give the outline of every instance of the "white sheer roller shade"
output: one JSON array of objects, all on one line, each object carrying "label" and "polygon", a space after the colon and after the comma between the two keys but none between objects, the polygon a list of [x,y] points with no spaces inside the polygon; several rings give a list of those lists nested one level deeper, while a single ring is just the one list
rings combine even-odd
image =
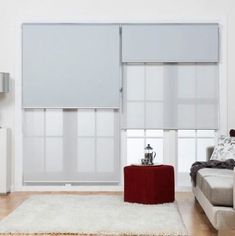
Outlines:
[{"label": "white sheer roller shade", "polygon": [[55,182],[60,183],[64,182],[83,183],[117,183],[119,180],[120,167],[119,169],[119,128],[118,111],[111,109],[81,109],[77,110],[73,109],[24,109],[24,127],[23,131],[24,137],[23,141],[24,173],[24,183],[28,184],[36,182],[41,183]]},{"label": "white sheer roller shade", "polygon": [[125,86],[124,93],[124,112],[123,127],[130,129],[218,129],[218,66],[215,64],[170,64],[168,65],[160,64],[158,65],[129,65],[125,66],[124,75]]},{"label": "white sheer roller shade", "polygon": [[23,107],[28,108],[81,108],[85,107],[94,108],[119,108],[119,91],[120,87],[119,82],[120,59],[119,52],[120,52],[119,25],[91,24],[23,24]]}]

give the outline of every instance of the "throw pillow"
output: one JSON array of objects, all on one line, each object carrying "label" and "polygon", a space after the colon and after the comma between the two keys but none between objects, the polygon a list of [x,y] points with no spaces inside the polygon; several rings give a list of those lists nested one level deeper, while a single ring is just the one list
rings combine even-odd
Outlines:
[{"label": "throw pillow", "polygon": [[235,137],[235,130],[233,129],[231,129],[229,133],[230,135],[230,137]]},{"label": "throw pillow", "polygon": [[216,160],[223,161],[230,159],[234,159],[235,161],[235,137],[230,137],[226,136],[222,135],[224,136],[220,136],[218,142],[217,146],[215,147],[211,157],[210,159],[212,160]]}]

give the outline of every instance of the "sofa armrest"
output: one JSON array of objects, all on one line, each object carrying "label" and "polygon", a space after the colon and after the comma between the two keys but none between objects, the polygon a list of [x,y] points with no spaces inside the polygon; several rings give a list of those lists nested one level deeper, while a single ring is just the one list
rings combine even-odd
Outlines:
[{"label": "sofa armrest", "polygon": [[235,209],[235,169],[234,167],[233,178],[233,209]]},{"label": "sofa armrest", "polygon": [[208,148],[207,146],[206,153],[206,160],[209,161],[212,154],[214,150],[214,146],[209,146]]}]

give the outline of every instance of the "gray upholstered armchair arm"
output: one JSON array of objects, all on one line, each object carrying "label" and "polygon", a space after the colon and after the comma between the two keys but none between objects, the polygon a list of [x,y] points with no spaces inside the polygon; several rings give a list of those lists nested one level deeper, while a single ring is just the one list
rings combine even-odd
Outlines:
[{"label": "gray upholstered armchair arm", "polygon": [[206,154],[207,162],[209,160],[213,152],[214,148],[214,146],[210,146],[209,147],[208,146],[206,150]]},{"label": "gray upholstered armchair arm", "polygon": [[234,167],[233,178],[233,209],[235,209],[235,169]]}]

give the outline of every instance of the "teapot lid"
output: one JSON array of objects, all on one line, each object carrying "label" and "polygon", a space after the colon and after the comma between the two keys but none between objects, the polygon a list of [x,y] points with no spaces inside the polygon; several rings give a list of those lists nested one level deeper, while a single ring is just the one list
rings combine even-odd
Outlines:
[{"label": "teapot lid", "polygon": [[151,144],[147,144],[147,147],[145,147],[145,150],[153,150],[153,148],[149,145]]}]

